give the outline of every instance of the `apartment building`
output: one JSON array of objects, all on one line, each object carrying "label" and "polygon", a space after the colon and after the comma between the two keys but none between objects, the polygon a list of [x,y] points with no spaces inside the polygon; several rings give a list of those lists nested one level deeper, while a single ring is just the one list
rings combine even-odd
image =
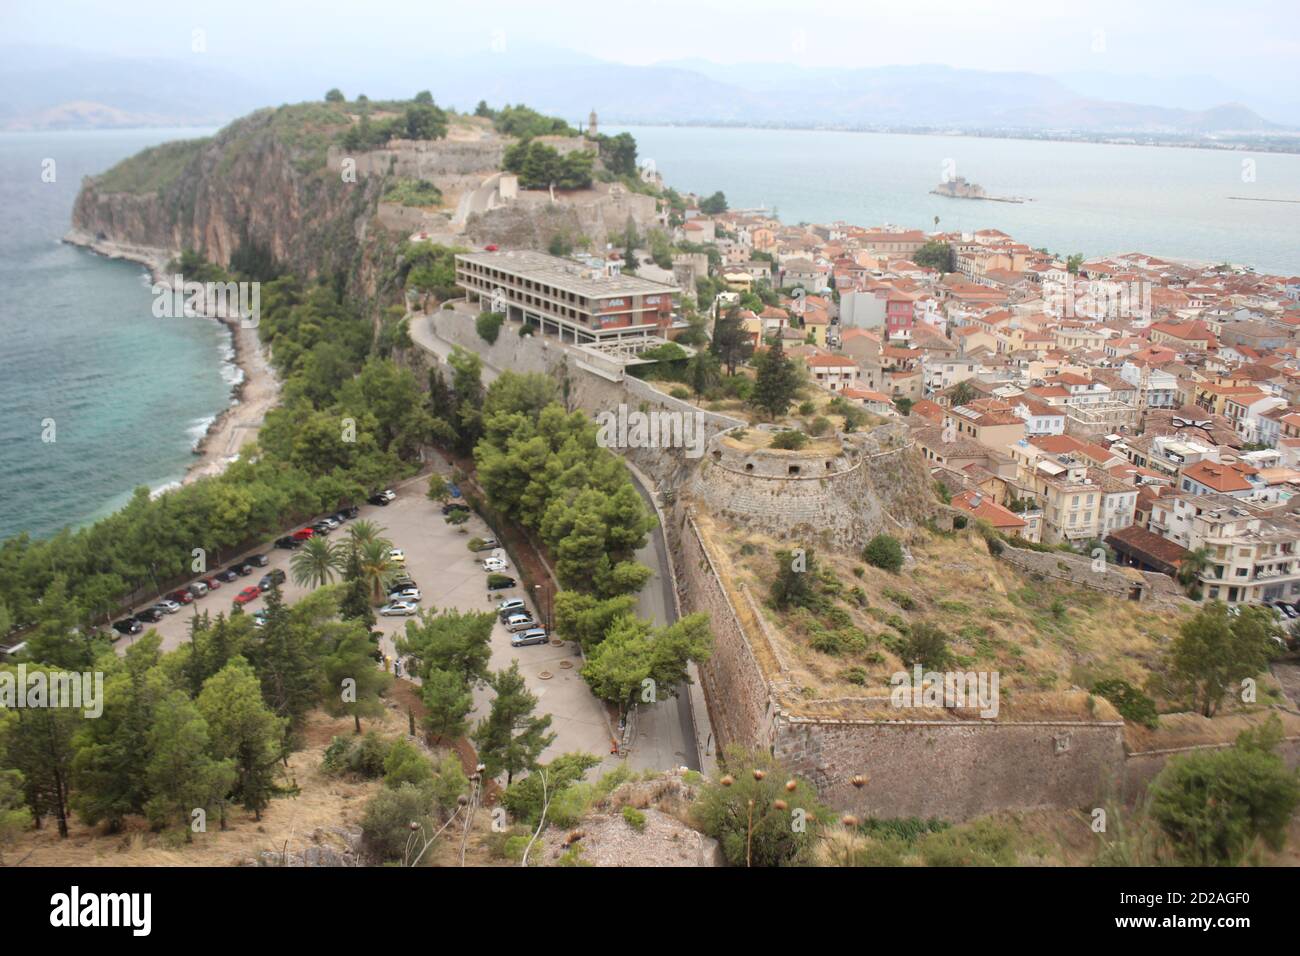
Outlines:
[{"label": "apartment building", "polygon": [[673,325],[681,291],[678,287],[623,274],[613,275],[569,259],[528,251],[502,251],[458,254],[456,258],[456,280],[470,299],[476,299],[484,311],[504,311],[509,319],[535,323],[544,334],[554,334],[575,344],[598,344],[662,338]]},{"label": "apartment building", "polygon": [[1220,495],[1179,494],[1157,498],[1151,507],[1150,530],[1193,552],[1205,548],[1210,561],[1199,576],[1201,596],[1204,601],[1219,600],[1232,604],[1293,600],[1300,595],[1300,521],[1294,514],[1264,509]]}]

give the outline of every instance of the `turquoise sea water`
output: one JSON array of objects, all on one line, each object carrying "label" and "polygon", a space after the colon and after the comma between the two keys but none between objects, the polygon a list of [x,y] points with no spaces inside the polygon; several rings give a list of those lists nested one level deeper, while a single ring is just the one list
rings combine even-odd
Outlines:
[{"label": "turquoise sea water", "polygon": [[[839,220],[861,225],[893,224],[931,230],[937,215],[944,230],[1000,229],[1029,244],[1063,254],[1082,252],[1087,256],[1136,251],[1175,258],[1248,264],[1262,271],[1300,274],[1300,204],[1233,200],[1234,196],[1300,201],[1300,155],[964,137],[689,127],[626,127],[637,139],[640,160],[652,160],[669,186],[704,194],[723,189],[732,207],[774,207],[782,221],[827,223]],[[1029,197],[1035,201],[1018,204],[950,199],[928,194],[947,169],[985,187],[990,195]]]},{"label": "turquoise sea water", "polygon": [[[108,260],[61,243],[81,179],[157,142],[198,135],[188,130],[0,134],[0,329],[0,539],[24,531],[44,537],[67,525],[76,526],[123,505],[137,486],[161,487],[180,479],[193,459],[192,447],[207,425],[228,403],[236,377],[227,329],[208,319],[154,319],[149,281],[140,265]],[[55,183],[42,182],[42,161],[54,159]],[[45,420],[54,421],[54,442],[42,441]]]}]

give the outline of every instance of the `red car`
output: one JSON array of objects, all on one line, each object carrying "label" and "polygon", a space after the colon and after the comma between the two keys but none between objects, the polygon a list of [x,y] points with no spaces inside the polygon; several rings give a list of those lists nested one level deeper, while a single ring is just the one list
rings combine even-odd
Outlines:
[{"label": "red car", "polygon": [[207,586],[210,591],[218,589],[221,587],[221,582],[215,577],[202,578],[203,583]]},{"label": "red car", "polygon": [[305,541],[313,537],[315,533],[313,529],[309,527],[305,527],[293,533],[292,538],[298,541]]},{"label": "red car", "polygon": [[258,598],[261,594],[260,588],[254,586],[243,588],[234,600],[234,604],[242,606]]},{"label": "red car", "polygon": [[194,600],[193,594],[187,589],[181,588],[166,596],[170,599],[182,604],[191,604]]}]

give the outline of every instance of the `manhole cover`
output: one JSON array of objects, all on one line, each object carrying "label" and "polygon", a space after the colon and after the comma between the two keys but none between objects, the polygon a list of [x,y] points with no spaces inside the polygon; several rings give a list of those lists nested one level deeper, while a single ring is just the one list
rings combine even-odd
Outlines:
[{"label": "manhole cover", "polygon": [[549,680],[553,677],[552,673],[548,671],[543,671],[538,674],[539,679],[545,680]]}]

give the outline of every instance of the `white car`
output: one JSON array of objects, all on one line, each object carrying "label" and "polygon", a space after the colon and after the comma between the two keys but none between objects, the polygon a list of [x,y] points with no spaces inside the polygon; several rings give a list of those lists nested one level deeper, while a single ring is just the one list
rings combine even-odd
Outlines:
[{"label": "white car", "polygon": [[391,592],[388,596],[389,601],[395,603],[417,603],[421,601],[421,593],[417,587],[408,587]]},{"label": "white car", "polygon": [[386,489],[380,494],[390,502],[396,499],[396,493],[391,489]]},{"label": "white car", "polygon": [[483,568],[485,572],[493,573],[503,571],[509,568],[509,563],[504,559],[496,557],[490,557],[483,560]]},{"label": "white car", "polygon": [[397,601],[393,601],[381,608],[379,612],[381,616],[411,616],[417,614],[419,610],[416,604],[402,600]]},{"label": "white car", "polygon": [[393,548],[388,553],[388,559],[397,564],[405,564],[406,558],[404,553],[401,549]]},{"label": "white car", "polygon": [[181,610],[181,605],[177,602],[169,598],[160,599],[154,606],[168,614],[175,614]]}]

